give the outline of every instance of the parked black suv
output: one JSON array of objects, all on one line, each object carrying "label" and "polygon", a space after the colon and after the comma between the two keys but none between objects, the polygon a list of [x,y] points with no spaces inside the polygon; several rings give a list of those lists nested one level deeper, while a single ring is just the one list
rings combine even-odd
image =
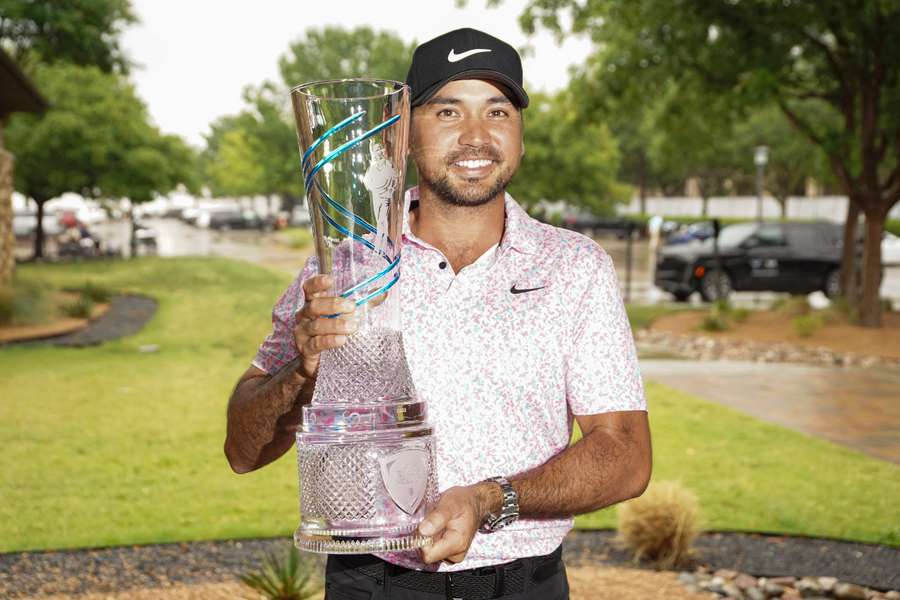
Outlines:
[{"label": "parked black suv", "polygon": [[806,223],[770,223],[742,223],[725,227],[721,230],[718,241],[721,271],[717,267],[712,239],[697,243],[662,248],[658,254],[654,280],[656,286],[673,294],[676,300],[685,302],[694,291],[699,291],[705,301],[727,296],[733,291],[771,291],[805,294],[821,289],[829,298],[841,295],[839,270],[841,258],[842,225],[824,222]]}]

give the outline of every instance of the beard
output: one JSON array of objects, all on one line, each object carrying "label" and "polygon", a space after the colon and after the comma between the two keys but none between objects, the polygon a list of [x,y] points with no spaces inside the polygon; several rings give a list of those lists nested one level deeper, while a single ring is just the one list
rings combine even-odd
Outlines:
[{"label": "beard", "polygon": [[[486,204],[506,190],[517,169],[513,166],[507,166],[498,173],[493,184],[486,188],[479,185],[480,179],[463,179],[461,184],[451,182],[450,176],[446,168],[439,176],[430,177],[428,173],[420,170],[419,175],[421,184],[433,191],[438,198],[448,205],[464,207],[477,207]],[[447,165],[460,160],[486,158],[500,162],[498,156],[492,154],[485,156],[456,156],[447,161]]]}]

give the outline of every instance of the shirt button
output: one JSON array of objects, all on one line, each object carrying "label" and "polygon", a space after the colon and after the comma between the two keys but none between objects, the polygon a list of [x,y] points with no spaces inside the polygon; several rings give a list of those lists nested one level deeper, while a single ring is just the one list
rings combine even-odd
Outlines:
[{"label": "shirt button", "polygon": [[439,266],[439,268],[443,270],[444,269],[447,267],[447,262],[445,261],[441,261],[438,266]]}]

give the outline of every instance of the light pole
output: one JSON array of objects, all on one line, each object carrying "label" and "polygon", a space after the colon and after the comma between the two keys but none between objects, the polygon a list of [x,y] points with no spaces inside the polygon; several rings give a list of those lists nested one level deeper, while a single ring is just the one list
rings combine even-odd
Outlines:
[{"label": "light pole", "polygon": [[754,148],[754,162],[757,168],[756,175],[757,205],[757,222],[763,222],[763,190],[764,172],[768,157],[768,146],[762,145]]}]

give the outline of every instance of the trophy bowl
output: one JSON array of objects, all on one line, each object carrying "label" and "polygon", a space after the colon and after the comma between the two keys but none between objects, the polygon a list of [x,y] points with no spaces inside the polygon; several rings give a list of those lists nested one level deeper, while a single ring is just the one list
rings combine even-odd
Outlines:
[{"label": "trophy bowl", "polygon": [[301,523],[294,536],[295,545],[302,550],[324,553],[362,553],[416,549],[431,542],[415,532],[427,506],[437,498],[434,438],[425,403],[416,394],[403,347],[398,289],[394,288],[400,277],[403,198],[410,112],[408,87],[397,81],[370,79],[348,79],[306,83],[290,91],[301,153],[301,164],[315,242],[318,272],[333,276],[332,295],[354,301],[359,328],[341,347],[321,353],[312,403],[304,407],[297,439]]}]

